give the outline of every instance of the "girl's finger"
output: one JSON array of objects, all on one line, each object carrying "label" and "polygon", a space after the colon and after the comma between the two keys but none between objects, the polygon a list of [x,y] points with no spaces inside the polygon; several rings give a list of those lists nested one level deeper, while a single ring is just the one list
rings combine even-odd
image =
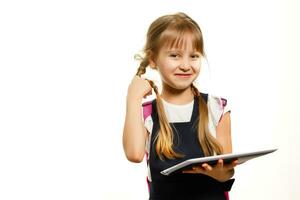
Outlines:
[{"label": "girl's finger", "polygon": [[212,169],[212,167],[206,163],[202,164],[202,167],[206,170],[211,171]]},{"label": "girl's finger", "polygon": [[236,160],[232,162],[232,166],[234,167],[238,165],[238,160]]},{"label": "girl's finger", "polygon": [[238,160],[235,160],[230,163],[226,164],[227,165],[230,167],[234,167],[238,164]]},{"label": "girl's finger", "polygon": [[219,167],[223,167],[224,165],[224,163],[222,159],[219,159],[217,163],[218,168]]},{"label": "girl's finger", "polygon": [[232,161],[232,162],[223,166],[227,169],[233,169],[236,165],[237,167],[238,161],[239,160],[234,160],[236,161]]}]

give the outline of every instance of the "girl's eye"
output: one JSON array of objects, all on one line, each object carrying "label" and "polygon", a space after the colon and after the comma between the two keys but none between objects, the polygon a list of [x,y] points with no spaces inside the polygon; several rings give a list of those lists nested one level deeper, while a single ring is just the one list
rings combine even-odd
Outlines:
[{"label": "girl's eye", "polygon": [[170,54],[170,57],[175,58],[179,57],[179,54]]},{"label": "girl's eye", "polygon": [[191,58],[195,59],[201,57],[197,54],[193,54],[195,55],[191,55]]}]

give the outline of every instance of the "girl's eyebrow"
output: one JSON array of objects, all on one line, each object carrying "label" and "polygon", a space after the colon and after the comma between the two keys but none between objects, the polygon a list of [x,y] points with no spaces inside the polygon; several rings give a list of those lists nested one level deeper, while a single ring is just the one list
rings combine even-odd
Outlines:
[{"label": "girl's eyebrow", "polygon": [[[183,51],[184,50],[176,49],[170,49],[172,50],[167,50],[166,53],[174,53],[174,52],[178,53],[182,53]],[[188,53],[193,54],[201,54],[199,51],[195,50],[191,52]]]},{"label": "girl's eyebrow", "polygon": [[183,51],[176,49],[172,49],[174,50],[167,50],[166,52],[168,53],[181,52]]},{"label": "girl's eyebrow", "polygon": [[202,54],[198,51],[194,51],[193,54]]}]

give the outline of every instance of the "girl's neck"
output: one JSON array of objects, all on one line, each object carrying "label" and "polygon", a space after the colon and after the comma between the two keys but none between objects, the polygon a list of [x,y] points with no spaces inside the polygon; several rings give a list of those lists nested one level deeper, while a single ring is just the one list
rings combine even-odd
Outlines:
[{"label": "girl's neck", "polygon": [[181,90],[179,90],[166,86],[165,85],[162,89],[161,97],[166,101],[172,104],[182,105],[192,102],[194,98],[194,94],[191,87]]}]

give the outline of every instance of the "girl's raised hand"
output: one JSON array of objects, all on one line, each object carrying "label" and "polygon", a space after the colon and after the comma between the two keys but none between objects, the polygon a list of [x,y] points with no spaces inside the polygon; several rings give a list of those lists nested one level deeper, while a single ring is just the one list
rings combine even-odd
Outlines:
[{"label": "girl's raised hand", "polygon": [[152,94],[152,88],[150,84],[147,80],[142,78],[138,76],[134,76],[134,77],[131,82],[128,88],[128,98],[139,99],[141,99],[147,97],[147,96]]},{"label": "girl's raised hand", "polygon": [[206,163],[203,164],[198,166],[194,166],[191,170],[184,170],[183,173],[190,173],[199,174],[199,173],[207,175],[221,182],[227,181],[233,174],[234,167],[239,163],[237,162],[239,161],[235,160],[228,164],[224,164],[223,160],[221,159],[219,159],[217,164],[213,166],[210,165]]}]

